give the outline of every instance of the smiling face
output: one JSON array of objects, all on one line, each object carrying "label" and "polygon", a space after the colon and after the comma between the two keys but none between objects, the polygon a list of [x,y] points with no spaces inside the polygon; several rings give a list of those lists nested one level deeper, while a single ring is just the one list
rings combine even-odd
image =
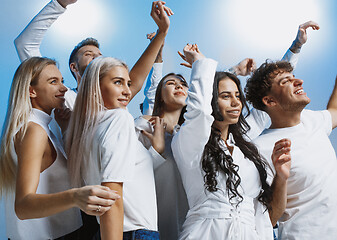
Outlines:
[{"label": "smiling face", "polygon": [[185,106],[186,105],[185,101],[187,97],[187,93],[188,87],[186,82],[178,76],[171,75],[166,77],[163,81],[163,85],[161,90],[162,100],[164,103],[164,109],[172,109],[181,108]]},{"label": "smiling face", "polygon": [[39,76],[38,80],[36,84],[30,86],[30,96],[33,107],[43,111],[50,115],[52,109],[56,108],[57,109],[62,109],[64,106],[64,100],[65,102],[64,96],[67,89],[63,84],[63,79],[61,74],[58,68],[54,65],[47,65],[41,72]]},{"label": "smiling face", "polygon": [[[272,80],[272,84],[271,89],[269,95],[264,98],[271,100],[272,106],[278,106],[278,109],[285,111],[296,111],[294,112],[302,111],[306,105],[310,103],[310,98],[306,94],[303,89],[303,80],[295,78],[293,74],[288,72],[281,72]],[[267,107],[268,107],[268,102],[266,103]]]},{"label": "smiling face", "polygon": [[238,122],[242,109],[242,104],[240,98],[240,93],[236,84],[233,80],[227,77],[221,80],[220,79],[218,90],[218,103],[219,109],[223,118],[224,119],[222,124],[235,124]]},{"label": "smiling face", "polygon": [[115,66],[110,69],[100,80],[100,87],[104,105],[108,109],[112,109],[121,108],[125,109],[129,102],[131,98],[131,92],[129,87],[131,82],[128,71],[125,67],[119,66]]}]

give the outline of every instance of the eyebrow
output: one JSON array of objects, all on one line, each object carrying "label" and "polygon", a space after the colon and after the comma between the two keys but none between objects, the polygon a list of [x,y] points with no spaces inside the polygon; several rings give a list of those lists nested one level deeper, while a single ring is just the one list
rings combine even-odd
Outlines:
[{"label": "eyebrow", "polygon": [[[229,91],[223,91],[219,93],[219,95],[226,94],[230,94],[233,92]],[[241,93],[239,91],[235,91],[235,95],[237,93]]]},{"label": "eyebrow", "polygon": [[[58,80],[60,78],[56,77],[51,77],[46,80],[47,81],[54,80]],[[61,81],[64,80],[63,76],[61,80]]]},{"label": "eyebrow", "polygon": [[[174,79],[167,79],[167,81],[166,79],[164,83],[166,84],[168,82],[172,81],[176,82],[178,80]],[[183,81],[184,80],[179,79],[180,83],[188,85],[187,84],[187,82]]]},{"label": "eyebrow", "polygon": [[[94,53],[94,51],[87,49],[89,50],[86,50],[82,53],[84,54],[88,52],[93,53]],[[102,55],[101,51],[100,53],[99,51],[99,55]]]},{"label": "eyebrow", "polygon": [[282,83],[280,82],[283,81],[285,79],[291,79],[289,78],[294,77],[294,75],[290,76],[288,76],[281,78],[278,82],[278,83]]}]

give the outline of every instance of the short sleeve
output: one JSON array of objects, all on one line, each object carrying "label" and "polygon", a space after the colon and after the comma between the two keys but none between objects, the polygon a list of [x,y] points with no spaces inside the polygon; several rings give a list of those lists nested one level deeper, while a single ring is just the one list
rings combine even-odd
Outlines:
[{"label": "short sleeve", "polygon": [[302,113],[301,117],[302,121],[305,125],[309,125],[316,128],[322,128],[325,133],[329,136],[331,134],[332,130],[332,118],[330,112],[327,110],[320,111],[304,110]]},{"label": "short sleeve", "polygon": [[133,118],[126,110],[120,109],[114,109],[116,110],[111,110],[107,119],[103,124],[104,126],[103,130],[99,139],[100,143],[100,164],[101,182],[123,182],[132,180],[137,155],[135,151],[135,141],[138,141],[135,132]]}]

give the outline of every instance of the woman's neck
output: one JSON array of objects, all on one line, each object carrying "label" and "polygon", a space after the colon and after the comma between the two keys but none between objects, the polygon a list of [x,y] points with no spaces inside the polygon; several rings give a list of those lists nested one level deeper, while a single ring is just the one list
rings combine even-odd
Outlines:
[{"label": "woman's neck", "polygon": [[172,134],[174,128],[178,123],[182,109],[178,109],[173,111],[168,111],[164,112],[162,116],[164,120],[164,121],[167,125],[166,127],[166,131]]},{"label": "woman's neck", "polygon": [[219,121],[215,120],[214,122],[214,126],[221,132],[221,138],[225,141],[227,140],[228,136],[228,134],[229,124],[224,123],[223,121]]}]

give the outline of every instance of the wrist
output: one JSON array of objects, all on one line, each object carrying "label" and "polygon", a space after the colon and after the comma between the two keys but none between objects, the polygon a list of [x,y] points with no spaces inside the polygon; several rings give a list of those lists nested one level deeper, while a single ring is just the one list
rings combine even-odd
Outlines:
[{"label": "wrist", "polygon": [[295,39],[292,44],[290,48],[289,47],[290,51],[292,51],[294,53],[299,53],[303,44],[302,44],[296,39]]},{"label": "wrist", "polygon": [[238,67],[236,66],[234,66],[228,69],[229,74],[230,73],[234,74],[235,75],[239,75],[237,74],[238,72]]},{"label": "wrist", "polygon": [[69,193],[72,207],[79,207],[77,203],[78,188],[73,188],[69,190]]},{"label": "wrist", "polygon": [[278,183],[285,184],[286,184],[288,179],[288,176],[287,176],[280,174],[276,173],[275,178],[274,176],[274,181],[275,179]]},{"label": "wrist", "polygon": [[159,38],[157,37],[165,39],[166,36],[168,32],[168,28],[165,30],[163,30],[159,28],[157,31],[155,38]]}]

